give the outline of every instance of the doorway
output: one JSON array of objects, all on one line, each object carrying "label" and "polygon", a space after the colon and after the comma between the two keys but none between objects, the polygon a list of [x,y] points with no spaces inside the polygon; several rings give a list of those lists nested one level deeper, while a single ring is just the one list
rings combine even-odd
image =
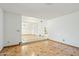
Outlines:
[{"label": "doorway", "polygon": [[27,43],[41,40],[45,40],[44,37],[45,33],[44,32],[45,26],[45,22],[43,23],[40,21],[42,20],[37,18],[31,17],[22,16],[22,30],[21,35],[22,39],[22,43]]}]

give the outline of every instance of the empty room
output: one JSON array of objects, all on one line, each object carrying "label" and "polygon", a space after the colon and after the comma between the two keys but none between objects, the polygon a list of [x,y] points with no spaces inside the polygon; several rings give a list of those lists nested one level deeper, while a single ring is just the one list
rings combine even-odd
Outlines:
[{"label": "empty room", "polygon": [[79,3],[0,3],[0,56],[79,56]]}]

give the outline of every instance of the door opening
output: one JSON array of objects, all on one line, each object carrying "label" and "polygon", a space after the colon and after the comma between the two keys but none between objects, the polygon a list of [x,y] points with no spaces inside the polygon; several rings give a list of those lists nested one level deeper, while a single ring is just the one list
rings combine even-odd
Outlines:
[{"label": "door opening", "polygon": [[[30,17],[22,16],[22,29],[21,36],[22,40],[21,38],[22,43],[33,42],[33,41],[46,40],[43,38],[45,33],[44,32],[45,27],[43,25],[45,24],[40,23],[40,19],[34,18],[35,17]],[[45,29],[45,31],[46,31],[46,30]]]}]

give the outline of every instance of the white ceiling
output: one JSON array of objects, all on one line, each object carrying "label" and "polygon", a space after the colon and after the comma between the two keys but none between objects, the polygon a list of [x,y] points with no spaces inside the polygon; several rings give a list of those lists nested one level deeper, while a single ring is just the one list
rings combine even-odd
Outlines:
[{"label": "white ceiling", "polygon": [[6,11],[8,11],[16,13],[21,14],[26,16],[35,17],[41,18],[50,19],[61,16],[67,14],[74,12],[75,12],[79,11],[79,3],[49,3],[51,4],[47,3],[0,3],[0,7],[4,9]]}]

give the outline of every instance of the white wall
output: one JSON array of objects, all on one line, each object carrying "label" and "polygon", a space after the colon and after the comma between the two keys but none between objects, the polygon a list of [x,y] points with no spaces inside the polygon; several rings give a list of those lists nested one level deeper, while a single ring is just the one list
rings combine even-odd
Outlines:
[{"label": "white wall", "polygon": [[38,31],[38,24],[37,23],[29,22],[25,22],[27,23],[22,23],[22,34],[33,34],[37,35]]},{"label": "white wall", "polygon": [[44,32],[45,29],[44,28],[46,27],[47,21],[45,20],[41,20],[44,22],[41,23],[40,21],[38,24],[38,34],[44,36],[45,34],[45,30]]},{"label": "white wall", "polygon": [[17,44],[20,42],[21,42],[21,15],[15,14],[16,13],[6,12],[5,10],[4,15],[4,28],[5,26],[4,31],[5,32],[4,35],[5,33],[4,37],[5,41],[4,39],[4,46],[12,45]]},{"label": "white wall", "polygon": [[[47,23],[48,37],[52,40],[58,41],[66,44],[72,45],[78,47],[79,47],[79,12],[75,12],[77,13],[74,13],[67,15],[62,16],[51,20],[48,20]],[[63,40],[64,40],[64,41],[63,42]]]},{"label": "white wall", "polygon": [[32,26],[32,34],[38,35],[38,23],[33,23],[31,24]]},{"label": "white wall", "polygon": [[2,50],[3,46],[3,38],[4,40],[3,36],[4,38],[3,33],[3,11],[4,10],[0,9],[0,52]]},{"label": "white wall", "polygon": [[22,34],[33,34],[37,35],[38,33],[38,19],[33,17],[22,16]]}]

